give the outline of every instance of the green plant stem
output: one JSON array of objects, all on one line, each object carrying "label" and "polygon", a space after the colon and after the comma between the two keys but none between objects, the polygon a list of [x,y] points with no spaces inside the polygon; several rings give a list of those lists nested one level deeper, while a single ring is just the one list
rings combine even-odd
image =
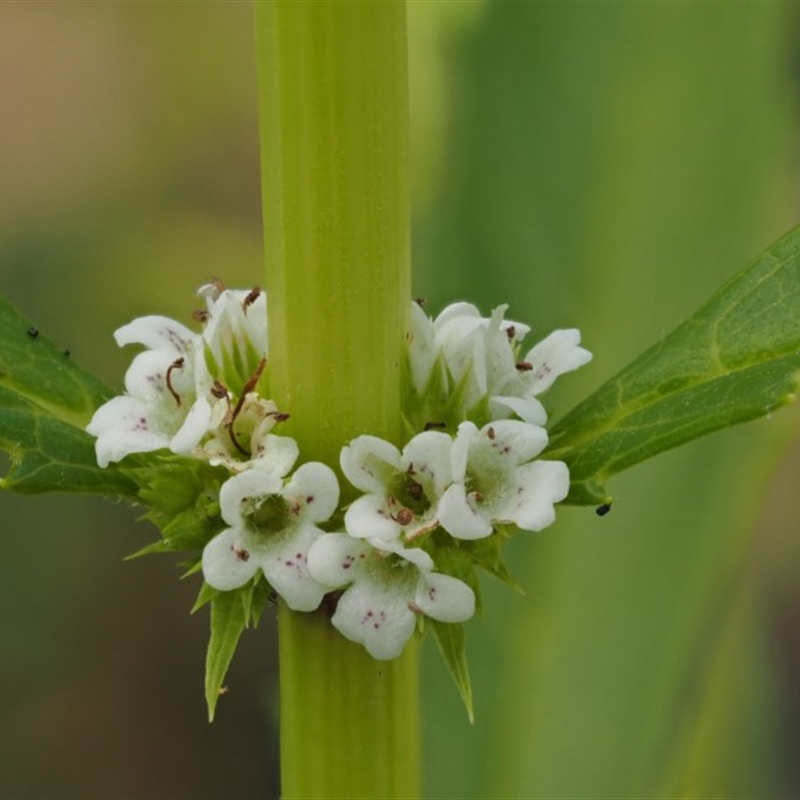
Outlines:
[{"label": "green plant stem", "polygon": [[[368,432],[399,443],[401,432],[401,359],[410,295],[407,165],[407,66],[404,2],[335,2],[257,2],[263,203],[269,308],[269,376],[271,393],[281,410],[292,415],[280,431],[298,439],[302,461],[320,460],[337,469],[340,448],[356,435]],[[325,609],[306,616],[282,609],[280,613],[281,753],[284,798],[361,797],[416,797],[419,779],[417,665],[413,646],[395,663],[377,662],[332,629]]]},{"label": "green plant stem", "polygon": [[293,798],[413,798],[419,796],[419,761],[418,676],[416,647],[413,640],[400,658],[387,662],[375,661],[362,648],[345,639],[333,628],[324,613],[300,615],[282,607],[279,620],[281,687],[281,761],[284,799]]}]

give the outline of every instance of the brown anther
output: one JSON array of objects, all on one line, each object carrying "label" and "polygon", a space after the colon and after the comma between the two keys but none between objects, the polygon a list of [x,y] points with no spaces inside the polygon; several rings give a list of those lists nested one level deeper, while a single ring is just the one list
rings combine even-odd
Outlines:
[{"label": "brown anther", "polygon": [[425,424],[424,429],[426,431],[437,429],[443,429],[447,428],[447,423],[443,422],[434,421],[430,421]]},{"label": "brown anther", "polygon": [[400,525],[403,526],[409,525],[414,519],[414,514],[410,509],[403,507],[394,515],[392,515],[392,519]]},{"label": "brown anther", "polygon": [[282,422],[286,421],[290,418],[291,414],[287,412],[275,411],[270,414],[276,422]]},{"label": "brown anther", "polygon": [[219,399],[227,398],[228,392],[226,388],[222,383],[217,380],[215,380],[210,391],[213,396]]},{"label": "brown anther", "polygon": [[487,435],[490,440],[494,440],[496,437],[496,433],[493,427],[489,427],[487,431]]},{"label": "brown anther", "polygon": [[515,338],[516,334],[516,329],[514,325],[510,325],[506,330],[507,335],[509,339],[509,340],[513,340]]},{"label": "brown anther", "polygon": [[244,548],[239,547],[234,545],[232,549],[237,559],[242,562],[247,562],[250,557],[249,551]]},{"label": "brown anther", "polygon": [[173,370],[183,368],[185,361],[184,357],[178,357],[168,368],[166,374],[166,384],[169,391],[175,400],[178,406],[181,406],[181,398],[174,388],[171,381],[171,374]]},{"label": "brown anther", "polygon": [[427,302],[426,298],[420,297],[416,298],[415,299],[415,303],[422,308],[424,308]]},{"label": "brown anther", "polygon": [[202,323],[206,323],[210,317],[210,311],[203,309],[195,309],[192,313],[192,318],[196,321]]},{"label": "brown anther", "polygon": [[261,293],[261,289],[257,286],[256,286],[247,294],[242,303],[243,309],[246,312],[249,306],[256,302]]},{"label": "brown anther", "polygon": [[474,491],[470,493],[470,497],[476,501],[477,502],[482,502],[485,498],[485,497],[481,492],[477,491]]},{"label": "brown anther", "polygon": [[531,371],[534,365],[529,362],[523,361],[524,362],[519,362],[515,364],[516,369],[521,372]]}]

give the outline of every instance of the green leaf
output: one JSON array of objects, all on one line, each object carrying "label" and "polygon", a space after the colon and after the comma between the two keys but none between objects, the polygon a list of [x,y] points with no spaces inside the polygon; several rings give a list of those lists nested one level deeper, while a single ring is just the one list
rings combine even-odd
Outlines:
[{"label": "green leaf", "polygon": [[440,652],[449,669],[466,709],[470,722],[474,722],[474,716],[472,690],[465,650],[465,637],[463,625],[455,623],[444,623],[431,619],[430,623]]},{"label": "green leaf", "polygon": [[248,623],[248,603],[245,599],[246,589],[218,593],[211,600],[211,631],[206,660],[205,691],[209,717],[209,723],[213,721],[217,702],[223,691],[223,682],[240,637]]},{"label": "green leaf", "polygon": [[716,430],[763,416],[794,400],[800,380],[800,228],[795,228],[727,283],[693,316],[630,364],[557,423],[552,430],[547,456],[568,462],[572,482],[567,502],[582,504],[609,502],[605,487],[608,477],[662,452]]},{"label": "green leaf", "polygon": [[255,580],[238,590],[223,592],[216,591],[204,584],[193,609],[195,611],[207,603],[211,604],[211,631],[206,660],[205,691],[210,723],[214,718],[217,701],[224,692],[223,683],[241,635],[246,628],[257,625],[271,592],[269,584],[263,580]]},{"label": "green leaf", "polygon": [[19,492],[36,493],[50,491],[89,492],[136,497],[137,485],[116,466],[103,469],[97,466],[93,438],[83,430],[95,409],[113,395],[113,391],[92,375],[78,367],[65,352],[39,331],[0,296],[0,449],[8,453],[10,461],[8,472],[0,481],[0,487]]}]

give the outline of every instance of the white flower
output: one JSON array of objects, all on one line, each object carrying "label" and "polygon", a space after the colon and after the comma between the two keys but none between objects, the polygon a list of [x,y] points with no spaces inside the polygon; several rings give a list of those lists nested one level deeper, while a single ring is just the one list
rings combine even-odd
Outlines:
[{"label": "white flower", "polygon": [[351,536],[369,540],[378,547],[385,547],[387,543],[403,540],[408,542],[437,526],[437,510],[439,499],[452,480],[451,463],[452,438],[443,432],[427,431],[414,436],[401,452],[392,444],[377,437],[366,435],[359,436],[341,450],[340,463],[343,472],[352,485],[366,493],[351,504],[345,515],[345,528]]},{"label": "white flower", "polygon": [[[439,393],[457,404],[456,412],[461,420],[485,401],[490,419],[503,419],[513,414],[527,422],[542,426],[546,420],[546,412],[537,397],[549,387],[558,375],[576,369],[591,360],[591,353],[579,347],[580,335],[576,329],[554,332],[528,352],[524,359],[518,358],[521,342],[531,329],[527,325],[503,319],[508,305],[497,306],[490,317],[482,317],[475,305],[462,302],[449,305],[432,321],[416,303],[412,303],[411,326],[408,338],[408,361],[412,384],[421,402],[430,404],[432,395]],[[433,405],[435,409],[447,411],[447,402]]]},{"label": "white flower", "polygon": [[492,534],[494,523],[512,523],[525,530],[538,531],[551,524],[555,518],[554,504],[564,499],[569,491],[569,473],[565,463],[554,461],[532,461],[546,445],[547,435],[543,428],[516,420],[498,420],[479,429],[471,422],[462,422],[453,446],[453,482],[439,501],[438,516],[440,525],[455,538],[468,540],[483,538]]},{"label": "white flower", "polygon": [[248,381],[260,368],[261,363],[267,356],[267,295],[257,287],[249,291],[224,289],[219,282],[213,282],[200,287],[197,293],[206,299],[208,311],[205,315],[206,322],[202,335],[205,346],[209,370],[228,387],[240,393]]},{"label": "white flower", "polygon": [[296,441],[288,437],[274,435],[270,432],[286,415],[281,414],[272,400],[265,400],[254,392],[248,392],[235,406],[231,395],[226,391],[223,397],[218,398],[213,404],[209,429],[210,436],[205,439],[202,445],[202,453],[213,466],[223,465],[233,472],[239,472],[251,468],[273,472],[280,475],[285,475],[297,459],[299,453]]},{"label": "white flower", "polygon": [[86,430],[98,439],[95,444],[98,463],[102,468],[132,453],[147,452],[168,448],[178,454],[189,454],[207,431],[212,409],[204,394],[211,384],[202,355],[202,343],[200,337],[178,322],[161,316],[140,317],[114,333],[118,346],[139,343],[149,348],[135,357],[125,376],[126,394],[112,399],[96,411]]},{"label": "white flower", "polygon": [[420,549],[403,549],[400,545],[390,551],[380,550],[342,533],[323,534],[312,546],[308,555],[309,570],[318,581],[333,588],[347,586],[339,600],[331,622],[345,637],[364,646],[373,658],[385,660],[398,657],[416,628],[416,615],[422,614],[443,622],[463,622],[474,616],[475,598],[471,588],[454,577],[434,572],[431,557]]},{"label": "white flower", "polygon": [[579,330],[575,329],[555,330],[546,338],[534,346],[516,366],[516,374],[508,374],[508,380],[497,384],[492,401],[494,405],[505,406],[524,420],[536,423],[536,419],[531,418],[532,403],[538,404],[535,397],[545,392],[560,375],[575,370],[592,360],[592,353],[579,346],[581,339]]},{"label": "white flower", "polygon": [[213,588],[224,592],[243,586],[261,570],[274,590],[283,597],[289,607],[299,611],[310,611],[316,609],[327,590],[309,574],[306,557],[311,546],[324,532],[314,524],[328,519],[338,505],[339,489],[335,475],[329,467],[315,461],[300,466],[286,486],[278,474],[251,469],[234,476],[223,484],[220,493],[221,515],[229,527],[207,543],[202,555],[202,569],[205,580]]}]

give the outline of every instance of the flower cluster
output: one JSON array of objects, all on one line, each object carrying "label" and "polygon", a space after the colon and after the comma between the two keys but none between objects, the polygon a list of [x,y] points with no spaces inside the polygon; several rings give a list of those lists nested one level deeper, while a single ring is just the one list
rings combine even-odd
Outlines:
[{"label": "flower cluster", "polygon": [[104,467],[131,454],[162,451],[201,460],[214,470],[219,524],[203,541],[199,562],[206,584],[218,592],[231,592],[264,579],[293,611],[315,611],[328,595],[332,625],[379,660],[395,658],[426,617],[435,623],[462,623],[474,615],[478,567],[487,568],[484,543],[498,541],[513,529],[537,531],[554,522],[554,505],[566,497],[570,480],[565,463],[538,459],[547,443],[546,414],[538,398],[558,376],[590,361],[577,330],[557,330],[522,356],[521,348],[528,326],[504,320],[505,305],[486,318],[470,303],[453,303],[433,320],[414,302],[406,349],[407,387],[404,410],[409,435],[404,447],[365,434],[342,446],[339,466],[344,477],[361,494],[345,508],[339,509],[339,483],[332,467],[318,462],[304,462],[292,473],[300,455],[296,440],[273,431],[290,416],[269,398],[266,295],[259,290],[233,291],[214,281],[198,290],[207,307],[194,315],[203,327],[200,333],[160,315],[140,318],[114,333],[118,345],[142,344],[125,376],[126,393],[99,407],[86,430],[96,437],[97,462]]}]

